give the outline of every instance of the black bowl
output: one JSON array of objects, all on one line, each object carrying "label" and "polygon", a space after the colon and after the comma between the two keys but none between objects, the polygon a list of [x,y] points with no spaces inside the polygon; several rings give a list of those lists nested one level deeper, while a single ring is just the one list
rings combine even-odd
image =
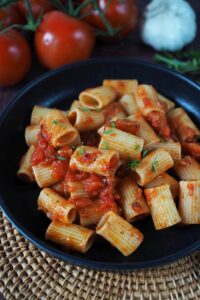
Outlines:
[{"label": "black bowl", "polygon": [[57,70],[48,73],[38,78],[23,89],[1,115],[0,124],[0,138],[1,142],[0,153],[0,204],[7,217],[22,234],[37,246],[51,255],[71,263],[92,268],[108,270],[127,270],[150,267],[168,263],[188,254],[200,247],[200,229],[197,224],[183,228],[176,226],[165,230],[155,231],[150,217],[135,225],[144,233],[144,241],[137,251],[128,257],[124,257],[115,249],[106,242],[98,238],[93,246],[86,254],[70,253],[61,250],[53,243],[45,241],[44,235],[49,222],[46,217],[37,211],[37,198],[39,191],[36,185],[29,185],[21,182],[15,177],[21,155],[27,150],[24,140],[24,129],[29,123],[32,107],[36,104],[67,109],[72,101],[78,97],[79,92],[86,88],[100,84],[104,78],[122,79],[137,78],[140,82],[152,84],[159,91],[186,109],[196,123],[200,126],[200,87],[186,77],[157,65],[145,62],[128,59],[115,58],[113,59],[102,59],[86,61],[63,67]]}]

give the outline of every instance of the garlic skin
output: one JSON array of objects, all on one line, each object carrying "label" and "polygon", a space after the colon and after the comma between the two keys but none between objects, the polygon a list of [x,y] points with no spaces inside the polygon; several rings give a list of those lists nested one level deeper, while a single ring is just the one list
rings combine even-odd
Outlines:
[{"label": "garlic skin", "polygon": [[180,50],[194,39],[197,31],[196,16],[194,11],[190,4],[183,0],[154,0],[146,7],[144,15],[145,18],[142,30],[142,39],[146,44],[151,46],[155,49],[159,51],[178,51]]}]

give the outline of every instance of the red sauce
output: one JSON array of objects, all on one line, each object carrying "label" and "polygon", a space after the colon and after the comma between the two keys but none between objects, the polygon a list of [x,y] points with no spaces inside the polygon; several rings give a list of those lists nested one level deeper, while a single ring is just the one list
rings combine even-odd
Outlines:
[{"label": "red sauce", "polygon": [[83,155],[78,156],[77,159],[78,161],[82,163],[89,164],[93,163],[97,158],[98,156],[102,154],[100,150],[99,152],[97,149],[97,151],[90,153],[86,153]]},{"label": "red sauce", "polygon": [[144,105],[147,109],[148,107],[151,108],[152,107],[152,103],[151,99],[150,99],[146,97],[144,97],[143,100]]},{"label": "red sauce", "polygon": [[165,114],[161,112],[155,111],[151,111],[147,116],[147,120],[159,135],[165,140],[169,140],[171,132],[170,133],[170,128],[167,122],[167,120]]},{"label": "red sauce", "polygon": [[92,196],[97,196],[104,186],[103,180],[103,176],[100,176],[96,174],[91,174],[84,180],[83,181],[84,187],[87,192],[92,194]]},{"label": "red sauce", "polygon": [[104,109],[103,114],[104,112],[105,122],[109,121],[120,113],[123,113],[123,110],[120,104],[116,102],[112,102],[114,103],[111,103]]},{"label": "red sauce", "polygon": [[195,191],[194,184],[193,183],[189,183],[188,182],[187,187],[189,191],[189,195],[192,196],[194,195],[194,189]]},{"label": "red sauce", "polygon": [[183,142],[182,147],[185,152],[185,153],[189,154],[194,157],[198,159],[200,159],[200,144],[198,143],[184,143]]},{"label": "red sauce", "polygon": [[88,116],[84,121],[83,123],[86,125],[92,125],[94,122],[93,118]]},{"label": "red sauce", "polygon": [[89,206],[93,204],[93,200],[92,200],[88,198],[83,198],[84,197],[80,198],[73,198],[73,199],[71,198],[67,201],[70,203],[76,204],[75,205],[77,209],[81,209]]},{"label": "red sauce", "polygon": [[137,133],[140,126],[140,125],[137,121],[133,121],[124,119],[125,120],[121,119],[120,121],[120,119],[115,122],[116,126],[117,129],[130,133],[134,135]]},{"label": "red sauce", "polygon": [[181,123],[179,124],[180,128],[181,135],[185,136],[184,137],[184,140],[187,142],[195,142],[196,134],[196,130],[190,127],[183,125]]}]

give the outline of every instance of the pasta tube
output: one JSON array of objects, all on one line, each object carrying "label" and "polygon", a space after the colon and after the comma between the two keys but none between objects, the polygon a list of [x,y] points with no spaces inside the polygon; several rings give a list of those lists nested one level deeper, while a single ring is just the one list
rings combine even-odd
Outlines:
[{"label": "pasta tube", "polygon": [[113,80],[107,79],[103,81],[103,86],[110,87],[114,88],[117,92],[119,96],[121,96],[127,94],[134,94],[136,91],[138,85],[138,81],[136,80]]},{"label": "pasta tube", "polygon": [[180,183],[180,187],[179,208],[179,212],[182,219],[182,223],[187,224],[200,224],[200,181],[181,181]]},{"label": "pasta tube", "polygon": [[132,222],[133,221],[141,218],[147,216],[150,212],[149,208],[147,204],[144,199],[142,191],[135,183],[133,178],[131,177],[125,177],[120,184],[119,190],[121,198],[120,205],[122,209],[122,212],[125,218],[128,222]]},{"label": "pasta tube", "polygon": [[81,93],[80,92],[79,99],[80,101],[83,106],[86,107],[93,109],[101,109],[108,105],[108,104],[116,99],[117,94],[115,90],[114,89],[110,87],[100,86],[101,87],[91,88],[86,90]]},{"label": "pasta tube", "polygon": [[156,230],[164,229],[174,225],[180,222],[181,220],[171,193],[169,185],[163,185],[161,186],[147,189],[146,188],[144,192],[147,200],[148,205],[150,206],[151,214],[154,224]]},{"label": "pasta tube", "polygon": [[164,96],[158,93],[159,103],[160,101],[161,105],[166,113],[173,109],[174,109],[175,105],[175,103]]},{"label": "pasta tube", "polygon": [[177,108],[169,112],[168,117],[168,119],[171,125],[175,130],[179,137],[182,143],[183,142],[191,142],[196,141],[196,137],[197,139],[200,135],[200,131],[199,130],[190,118],[183,108]]},{"label": "pasta tube", "polygon": [[70,124],[67,118],[61,111],[54,109],[48,113],[42,121],[41,123],[42,131],[44,131],[46,135],[50,138],[51,143],[54,147],[58,147],[71,144],[73,142],[78,138],[79,134],[77,130]]},{"label": "pasta tube", "polygon": [[75,181],[69,180],[68,183],[68,189],[70,193],[70,197],[73,198],[85,198],[89,197],[89,193],[86,192],[88,191],[86,191],[82,182],[83,181]]},{"label": "pasta tube", "polygon": [[57,177],[54,176],[54,170],[53,166],[46,166],[41,163],[32,167],[35,178],[35,179],[37,183],[40,188],[48,187],[53,185],[60,181]]},{"label": "pasta tube", "polygon": [[72,103],[72,104],[69,110],[69,114],[76,110],[78,107],[78,109],[83,107],[79,100],[74,100]]},{"label": "pasta tube", "polygon": [[100,201],[95,201],[94,203],[84,208],[79,209],[80,225],[87,227],[93,225],[97,225],[101,218],[109,209],[105,210],[106,209],[102,209],[102,203],[101,205]]},{"label": "pasta tube", "polygon": [[111,211],[109,211],[103,216],[98,224],[95,232],[103,237],[115,247],[125,256],[127,256],[131,254],[139,247],[143,240],[143,234],[136,228],[130,224],[121,217],[115,213]]},{"label": "pasta tube", "polygon": [[20,162],[20,166],[17,172],[17,176],[23,181],[30,182],[34,182],[35,180],[35,179],[32,168],[31,163],[31,158],[33,153],[35,149],[34,145],[31,145],[28,150],[22,158]]},{"label": "pasta tube", "polygon": [[104,123],[104,116],[102,112],[100,112],[90,111],[89,109],[83,110],[83,108],[76,108],[73,112],[69,112],[69,119],[72,125],[80,132],[88,131],[91,130],[95,130],[102,126]]},{"label": "pasta tube", "polygon": [[144,140],[144,147],[145,149],[154,144],[160,142],[160,139],[154,131],[146,121],[141,114],[137,112],[129,116],[128,119],[132,120],[133,121],[137,121],[139,124],[138,130],[136,134]]},{"label": "pasta tube", "polygon": [[100,141],[99,148],[102,149],[108,148],[109,149],[116,150],[119,154],[121,158],[125,158],[126,159],[130,158],[133,159],[137,158],[140,159],[141,157],[141,150],[142,152],[144,142],[143,139],[131,134],[115,128],[111,128],[113,129],[108,129],[104,131]]},{"label": "pasta tube", "polygon": [[172,167],[174,164],[173,160],[171,156],[168,152],[163,149],[157,149],[148,154],[146,157],[144,157],[137,167],[135,169],[137,183],[142,186],[146,185],[148,183],[153,180],[159,175]]},{"label": "pasta tube", "polygon": [[37,106],[34,106],[32,111],[30,123],[33,125],[37,124],[41,124],[40,123],[43,119],[52,109],[51,108],[35,105]]},{"label": "pasta tube", "polygon": [[149,147],[147,148],[150,150],[160,149],[161,148],[167,151],[172,157],[174,161],[177,160],[181,159],[181,144],[178,142],[158,142],[153,144]]},{"label": "pasta tube", "polygon": [[38,209],[44,212],[48,218],[49,217],[52,221],[58,221],[64,224],[72,223],[75,220],[76,216],[76,209],[74,204],[70,203],[68,203],[66,199],[62,197],[56,192],[53,189],[49,188],[44,188],[40,193],[38,200]]},{"label": "pasta tube", "polygon": [[86,172],[99,174],[100,175],[107,176],[114,175],[114,174],[118,167],[120,162],[118,152],[111,150],[106,150],[85,146],[81,146],[76,149],[72,155],[70,161],[70,168]]},{"label": "pasta tube", "polygon": [[174,199],[176,199],[179,194],[179,182],[171,176],[168,174],[164,172],[158,176],[152,181],[146,184],[145,187],[146,189],[151,188],[158,187],[165,184],[169,185],[170,187],[171,192]]},{"label": "pasta tube", "polygon": [[176,173],[181,180],[200,180],[200,165],[195,159],[190,156],[185,156],[185,157],[181,159],[176,161],[174,165],[174,169]]},{"label": "pasta tube", "polygon": [[46,232],[45,238],[48,240],[52,241],[62,246],[67,249],[71,249],[83,253],[87,252],[92,245],[94,241],[95,236],[95,232],[93,230],[74,224],[64,224],[57,222],[53,221],[49,226]]},{"label": "pasta tube", "polygon": [[139,109],[136,102],[135,97],[133,94],[127,94],[122,97],[121,98],[119,101],[120,104],[123,108],[125,112],[129,115],[133,114],[140,111],[139,110]]},{"label": "pasta tube", "polygon": [[30,125],[26,127],[25,132],[25,140],[27,145],[30,146],[36,142],[38,138],[38,135],[40,131],[40,125],[36,124],[37,125]]},{"label": "pasta tube", "polygon": [[157,112],[161,112],[163,113],[164,111],[159,102],[158,94],[157,93],[155,89],[151,85],[141,84],[143,85],[139,85],[136,92],[136,101],[142,115],[147,116],[149,113],[157,111]]}]

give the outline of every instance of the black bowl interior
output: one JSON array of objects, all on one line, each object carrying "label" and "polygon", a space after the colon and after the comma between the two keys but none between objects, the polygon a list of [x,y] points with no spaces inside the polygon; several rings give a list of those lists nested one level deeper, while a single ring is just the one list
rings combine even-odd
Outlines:
[{"label": "black bowl interior", "polygon": [[171,71],[149,63],[119,58],[121,59],[93,60],[64,67],[58,70],[47,73],[30,84],[21,92],[2,114],[0,124],[0,136],[1,140],[0,155],[0,192],[1,198],[0,202],[3,210],[19,231],[35,244],[50,254],[72,263],[94,268],[114,270],[123,270],[148,267],[169,262],[187,254],[200,246],[200,233],[198,225],[190,226],[183,228],[177,226],[161,231],[155,231],[150,217],[141,222],[135,224],[144,234],[144,242],[137,251],[127,258],[123,256],[106,242],[98,238],[92,248],[86,254],[70,253],[60,250],[58,246],[44,240],[45,231],[49,223],[48,219],[37,211],[37,197],[39,193],[39,189],[36,185],[24,184],[15,177],[21,155],[25,152],[26,148],[24,140],[24,129],[29,123],[32,107],[36,104],[67,109],[73,100],[78,98],[79,92],[86,88],[101,84],[102,80],[106,78],[115,79],[129,79],[137,78],[140,82],[152,84],[159,91],[186,109],[195,122],[200,126],[200,87],[188,79]]}]

